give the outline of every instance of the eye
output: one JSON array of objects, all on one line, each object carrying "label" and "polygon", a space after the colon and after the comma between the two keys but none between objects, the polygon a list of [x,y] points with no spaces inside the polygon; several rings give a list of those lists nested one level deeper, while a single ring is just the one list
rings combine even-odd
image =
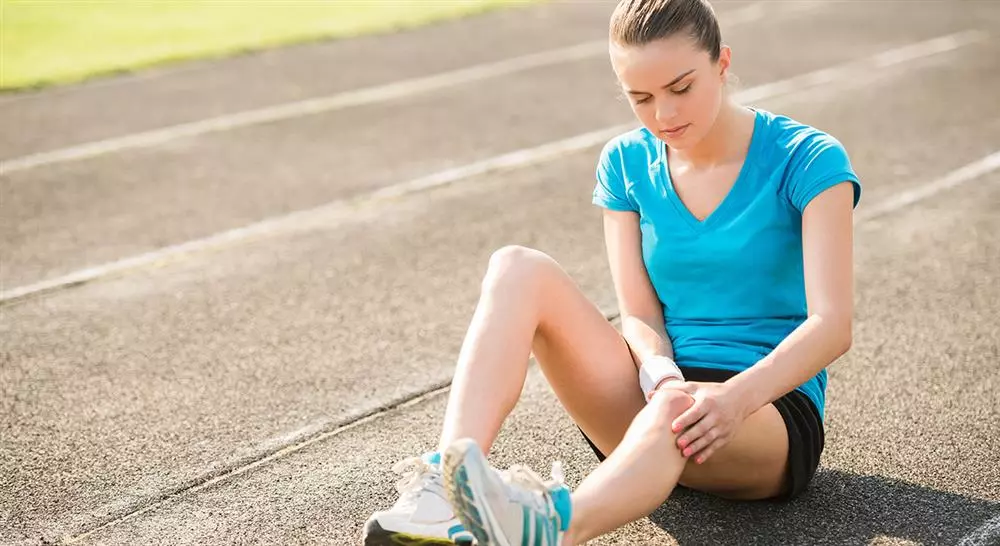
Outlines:
[{"label": "eye", "polygon": [[688,83],[687,85],[682,88],[672,90],[673,94],[681,95],[686,93],[691,89],[692,83]]},{"label": "eye", "polygon": [[640,99],[636,99],[635,102],[637,104],[642,104],[646,103],[650,100],[650,96],[647,95]]}]

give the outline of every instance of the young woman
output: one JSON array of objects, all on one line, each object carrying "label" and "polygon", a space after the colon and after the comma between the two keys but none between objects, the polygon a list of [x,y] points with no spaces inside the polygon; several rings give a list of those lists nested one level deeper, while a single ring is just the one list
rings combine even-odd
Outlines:
[{"label": "young woman", "polygon": [[[391,510],[374,514],[365,527],[365,544],[394,544],[405,537],[417,545],[476,539],[482,545],[577,545],[653,512],[678,484],[734,500],[791,499],[804,490],[816,470],[823,447],[823,416],[827,366],[851,347],[853,305],[852,216],[862,190],[844,149],[834,137],[786,117],[735,104],[726,85],[732,51],[722,44],[717,19],[707,0],[622,0],[610,19],[611,64],[642,127],[611,140],[601,152],[593,201],[603,209],[606,246],[622,319],[620,334],[551,258],[530,248],[506,247],[492,255],[479,302],[459,357],[438,451],[408,461],[410,477],[399,485],[403,496]],[[547,483],[522,466],[499,473],[484,458],[521,391],[531,354],[602,463],[571,493],[557,474]]]}]

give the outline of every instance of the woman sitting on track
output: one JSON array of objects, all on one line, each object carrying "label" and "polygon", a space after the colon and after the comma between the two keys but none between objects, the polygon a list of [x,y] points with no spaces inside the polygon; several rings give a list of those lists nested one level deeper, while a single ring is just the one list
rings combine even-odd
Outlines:
[{"label": "woman sitting on track", "polygon": [[[374,514],[365,526],[365,544],[395,544],[405,537],[426,545],[478,538],[479,544],[577,545],[653,512],[678,484],[732,499],[791,499],[803,491],[816,470],[823,447],[823,416],[827,366],[851,347],[853,306],[852,217],[861,189],[844,148],[834,137],[786,117],[736,104],[726,86],[732,51],[722,44],[716,15],[705,0],[622,0],[610,19],[610,54],[613,68],[642,127],[611,140],[601,152],[593,201],[603,209],[606,246],[622,319],[620,334],[550,256],[523,247],[502,248],[491,257],[480,300],[461,351],[437,451],[408,461],[413,469],[394,508]],[[602,462],[571,495],[558,473],[547,483],[522,466],[499,473],[484,458],[521,391],[532,352],[562,404]]]}]

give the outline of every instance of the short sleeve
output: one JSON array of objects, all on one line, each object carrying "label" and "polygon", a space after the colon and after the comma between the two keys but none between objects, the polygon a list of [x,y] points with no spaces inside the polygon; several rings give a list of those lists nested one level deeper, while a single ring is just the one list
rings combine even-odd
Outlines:
[{"label": "short sleeve", "polygon": [[858,205],[861,195],[861,184],[851,164],[846,151],[842,144],[833,137],[824,133],[818,133],[811,136],[796,149],[787,187],[788,197],[793,206],[801,213],[816,196],[833,186],[848,181],[854,185],[854,208]]},{"label": "short sleeve", "polygon": [[596,205],[607,209],[619,211],[638,211],[638,207],[628,196],[621,172],[622,158],[620,149],[613,140],[607,144],[601,152],[596,171],[596,178],[597,182],[594,188],[592,202]]}]

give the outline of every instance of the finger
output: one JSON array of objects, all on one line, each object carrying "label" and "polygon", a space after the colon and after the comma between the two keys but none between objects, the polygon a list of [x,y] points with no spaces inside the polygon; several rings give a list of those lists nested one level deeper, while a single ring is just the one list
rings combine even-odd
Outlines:
[{"label": "finger", "polygon": [[686,447],[692,444],[700,438],[714,426],[714,421],[711,416],[706,416],[699,421],[693,426],[689,428],[677,438],[677,446],[682,450]]},{"label": "finger", "polygon": [[721,439],[717,440],[704,449],[701,453],[696,454],[694,460],[696,464],[702,464],[706,462],[721,446],[720,444],[724,443]]},{"label": "finger", "polygon": [[682,450],[682,455],[685,457],[690,457],[698,454],[714,442],[718,436],[716,428],[711,428],[690,445]]},{"label": "finger", "polygon": [[[700,452],[693,454],[692,459],[697,464],[702,464],[717,451],[727,445],[730,438],[726,435],[719,433],[715,439],[706,447]],[[718,432],[717,427],[714,431]]]},{"label": "finger", "polygon": [[709,412],[704,400],[697,400],[694,404],[674,420],[671,426],[671,429],[675,434],[693,425],[705,416]]}]

